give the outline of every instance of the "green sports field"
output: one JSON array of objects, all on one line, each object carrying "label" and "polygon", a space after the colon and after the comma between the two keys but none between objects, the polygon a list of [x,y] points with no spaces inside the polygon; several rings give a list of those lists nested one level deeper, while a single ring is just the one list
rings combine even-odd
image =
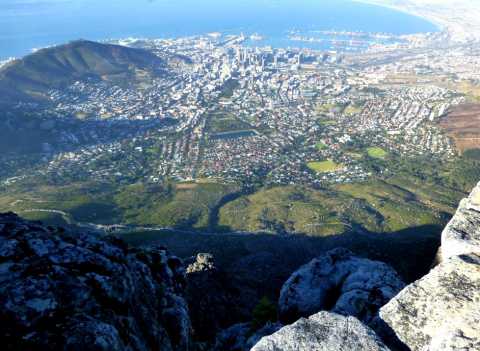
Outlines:
[{"label": "green sports field", "polygon": [[319,173],[323,173],[334,172],[339,170],[343,168],[343,165],[335,163],[335,162],[330,160],[326,160],[326,161],[311,162],[307,163],[308,168],[309,168],[314,171]]},{"label": "green sports field", "polygon": [[388,156],[388,152],[383,149],[379,147],[371,147],[367,149],[367,152],[368,156],[373,157],[371,158],[383,159],[387,157]]}]

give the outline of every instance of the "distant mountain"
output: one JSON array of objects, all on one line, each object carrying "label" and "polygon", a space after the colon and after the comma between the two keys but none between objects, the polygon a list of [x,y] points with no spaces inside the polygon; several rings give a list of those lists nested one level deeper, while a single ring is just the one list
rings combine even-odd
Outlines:
[{"label": "distant mountain", "polygon": [[76,81],[90,78],[102,80],[117,80],[127,78],[134,78],[138,70],[155,75],[163,75],[166,71],[166,62],[149,51],[115,45],[103,44],[83,40],[79,40],[68,44],[40,50],[19,60],[14,61],[0,69],[0,103],[6,103],[14,101],[28,101],[32,99],[40,101],[46,98],[45,93],[52,88],[60,89]]}]

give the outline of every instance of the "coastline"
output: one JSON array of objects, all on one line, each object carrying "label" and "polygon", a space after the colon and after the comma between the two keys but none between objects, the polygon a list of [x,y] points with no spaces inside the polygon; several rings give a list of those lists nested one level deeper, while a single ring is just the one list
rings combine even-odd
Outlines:
[{"label": "coastline", "polygon": [[386,1],[378,0],[351,0],[354,2],[359,3],[386,8],[404,13],[427,21],[436,26],[439,32],[448,30],[444,23],[436,18],[426,14],[418,12],[407,7],[391,4],[387,3]]},{"label": "coastline", "polygon": [[353,0],[354,2],[367,4],[391,9],[424,19],[438,27],[440,32],[446,33],[452,41],[463,43],[471,41],[480,41],[480,7],[472,7],[472,3],[466,0],[452,3],[447,1],[445,2],[437,0],[428,0],[420,1],[416,3],[411,0],[406,0],[394,3],[392,0]]}]

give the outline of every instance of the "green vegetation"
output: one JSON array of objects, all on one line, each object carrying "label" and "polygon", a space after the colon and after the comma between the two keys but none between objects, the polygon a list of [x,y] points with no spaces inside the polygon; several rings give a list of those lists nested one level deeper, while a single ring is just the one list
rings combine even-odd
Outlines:
[{"label": "green vegetation", "polygon": [[287,186],[273,188],[259,191],[251,195],[241,197],[234,201],[228,203],[220,209],[219,218],[219,225],[228,229],[241,231],[285,233],[291,232],[304,233],[315,235],[331,235],[348,231],[348,223],[343,223],[337,211],[342,205],[342,200],[325,193],[302,187]]},{"label": "green vegetation", "polygon": [[[389,168],[392,173],[417,187],[422,188],[428,185],[429,191],[437,192],[441,189],[444,194],[450,197],[463,191],[463,195],[470,192],[477,183],[479,179],[480,169],[480,163],[468,159],[464,157],[456,158],[450,161],[442,161],[433,159],[428,157],[406,158],[392,157],[388,161],[382,160],[374,160],[370,165],[375,168],[375,163],[382,163],[384,167]],[[459,204],[454,204],[455,209]]]},{"label": "green vegetation", "polygon": [[319,141],[318,143],[317,141],[316,148],[321,151],[322,150],[324,150],[328,148],[326,144],[325,144],[321,141]]},{"label": "green vegetation", "polygon": [[316,106],[316,112],[319,113],[329,113],[335,106],[335,104],[328,103],[330,104],[324,103],[326,104],[320,104]]},{"label": "green vegetation", "polygon": [[[256,192],[246,194],[238,186],[211,179],[179,183],[172,182],[120,184],[71,181],[69,185],[37,186],[45,182],[40,179],[16,184],[3,189],[0,195],[0,211],[14,211],[29,219],[43,220],[48,223],[64,225],[73,223],[124,224],[175,228],[193,231],[221,232],[230,231],[244,231],[282,234],[297,233],[320,237],[336,235],[347,232],[391,233],[421,226],[442,227],[457,207],[459,201],[477,184],[480,171],[480,162],[463,157],[448,162],[427,158],[401,158],[393,154],[386,159],[366,157],[360,160],[366,169],[380,176],[363,183],[333,185],[322,189],[298,186],[263,187],[262,182],[258,182]],[[313,165],[316,170],[334,169],[338,164],[327,162]],[[388,174],[378,171],[389,169]]]},{"label": "green vegetation", "polygon": [[362,184],[347,184],[338,186],[337,190],[347,194],[356,199],[363,200],[377,212],[378,216],[382,218],[384,225],[383,231],[392,232],[398,231],[412,227],[416,227],[426,225],[442,225],[440,210],[434,210],[421,201],[416,195],[408,190],[383,181],[375,181]]},{"label": "green vegetation", "polygon": [[233,96],[234,92],[239,86],[238,80],[234,79],[229,79],[224,85],[221,93],[220,98],[229,98]]},{"label": "green vegetation", "polygon": [[480,102],[480,86],[476,83],[472,81],[468,80],[462,80],[460,81],[455,83],[451,83],[447,84],[448,87],[455,90],[460,92],[466,96],[468,102],[476,103]]},{"label": "green vegetation", "polygon": [[335,163],[336,162],[329,160],[324,161],[312,162],[307,163],[307,167],[312,170],[319,173],[323,173],[334,172],[339,170],[343,168],[343,165]]},{"label": "green vegetation", "polygon": [[317,113],[321,114],[337,112],[338,113],[342,112],[345,108],[345,105],[341,104],[329,103],[326,103],[322,104],[318,104],[315,109]]},{"label": "green vegetation", "polygon": [[314,189],[297,186],[283,186],[260,190],[254,194],[242,196],[220,208],[219,225],[230,230],[245,231],[259,231],[279,233],[302,233],[314,236],[327,236],[341,233],[354,229],[360,231],[364,230],[376,233],[389,233],[425,225],[442,228],[456,209],[459,202],[477,184],[480,171],[480,163],[463,158],[458,158],[451,162],[444,162],[428,158],[398,158],[393,155],[387,159],[364,158],[365,166],[374,172],[378,169],[389,169],[391,174],[384,179],[373,179],[368,182],[338,185],[325,189]]},{"label": "green vegetation", "polygon": [[230,132],[238,131],[251,130],[252,126],[247,123],[242,121],[238,119],[234,116],[229,114],[223,114],[213,114],[209,117],[207,126],[210,133],[214,134]]},{"label": "green vegetation", "polygon": [[[0,195],[0,211],[14,211],[29,219],[42,220],[47,223],[58,224],[68,224],[77,222],[88,223],[145,225],[193,229],[210,230],[211,217],[225,196],[238,190],[236,186],[213,183],[190,183],[176,184],[172,183],[158,184],[151,184],[139,183],[115,188],[108,184],[99,184],[90,182],[72,184],[68,186],[42,186],[34,189],[30,188],[14,189]],[[67,214],[62,215],[48,211],[57,211]]]},{"label": "green vegetation", "polygon": [[[334,235],[356,229],[379,233],[392,232],[422,225],[443,225],[447,216],[445,210],[453,212],[457,202],[453,200],[448,205],[443,202],[434,203],[435,194],[428,198],[425,195],[426,189],[421,189],[418,195],[405,188],[401,188],[398,184],[378,180],[366,183],[342,185],[337,186],[330,190],[318,190],[300,187],[277,187],[260,191],[254,194],[242,197],[225,205],[220,210],[219,224],[232,230],[247,231],[260,231],[281,233],[288,232],[303,233],[316,236],[323,236]],[[456,200],[461,198],[463,194],[457,193]]]},{"label": "green vegetation", "polygon": [[334,120],[328,119],[320,119],[319,121],[320,125],[324,126],[328,126],[335,125],[338,123]]},{"label": "green vegetation", "polygon": [[252,312],[252,324],[251,328],[255,331],[264,326],[267,322],[272,322],[272,323],[277,321],[277,308],[275,304],[271,302],[269,298],[265,296],[259,302]]},{"label": "green vegetation", "polygon": [[[33,188],[28,187],[19,189],[14,189],[8,193],[4,194],[0,197],[0,211],[13,211],[18,213],[28,219],[43,220],[47,222],[51,220],[57,224],[60,217],[63,221],[69,223],[76,221],[82,222],[101,223],[109,223],[119,217],[111,198],[108,193],[113,190],[108,184],[80,183],[76,183],[68,186],[41,186]],[[57,213],[46,211],[55,211],[64,212],[68,215],[61,215]]]},{"label": "green vegetation", "polygon": [[351,104],[345,108],[344,113],[350,115],[358,114],[358,113],[362,112],[362,107],[361,105],[357,105],[352,103],[353,104]]},{"label": "green vegetation", "polygon": [[184,183],[174,186],[170,185],[166,187],[158,186],[151,186],[143,184],[137,184],[126,187],[115,196],[115,201],[121,209],[126,223],[145,225],[155,225],[187,229],[197,229],[210,230],[211,225],[210,221],[212,213],[221,202],[224,197],[233,192],[238,191],[235,186],[212,183]]},{"label": "green vegetation", "polygon": [[383,159],[387,157],[388,156],[388,152],[387,152],[383,149],[379,147],[369,147],[368,149],[367,147],[367,152],[368,156],[374,158]]},{"label": "green vegetation", "polygon": [[344,153],[349,156],[353,159],[358,160],[362,158],[363,156],[363,154],[358,152],[349,151]]}]

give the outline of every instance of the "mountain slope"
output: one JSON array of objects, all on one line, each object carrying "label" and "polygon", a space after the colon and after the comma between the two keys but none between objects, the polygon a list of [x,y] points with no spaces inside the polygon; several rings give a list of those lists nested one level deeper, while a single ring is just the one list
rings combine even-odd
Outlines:
[{"label": "mountain slope", "polygon": [[94,79],[109,80],[115,78],[121,78],[134,77],[137,70],[145,71],[154,75],[164,74],[166,70],[166,63],[154,54],[144,50],[80,40],[63,45],[40,50],[19,60],[13,62],[0,69],[0,103],[18,101],[41,100],[45,98],[45,93],[51,89],[60,89],[77,80],[83,80],[89,78]]}]

